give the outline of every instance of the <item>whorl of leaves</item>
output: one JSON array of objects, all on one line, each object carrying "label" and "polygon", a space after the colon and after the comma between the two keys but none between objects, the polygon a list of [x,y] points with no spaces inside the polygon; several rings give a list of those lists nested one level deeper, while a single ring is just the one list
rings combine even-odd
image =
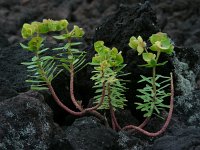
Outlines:
[{"label": "whorl of leaves", "polygon": [[122,79],[118,78],[126,74],[123,74],[122,70],[125,66],[123,63],[123,58],[120,51],[119,53],[116,48],[111,49],[105,46],[104,45],[103,41],[97,41],[94,45],[95,50],[97,53],[93,58],[91,65],[95,66],[94,67],[93,75],[91,78],[94,82],[94,86],[92,87],[96,89],[96,94],[98,94],[94,97],[95,103],[99,103],[102,95],[101,95],[103,88],[103,83],[105,83],[105,96],[103,104],[98,108],[100,109],[109,109],[109,99],[114,110],[118,109],[122,109],[124,108],[126,99],[124,95],[125,89],[125,83]]},{"label": "whorl of leaves", "polygon": [[[24,23],[21,33],[23,38],[25,39],[29,38],[30,39],[27,45],[20,44],[23,49],[31,52],[35,55],[30,62],[23,62],[22,64],[27,66],[27,71],[30,72],[29,79],[25,81],[31,83],[31,89],[36,90],[42,90],[47,89],[47,85],[51,84],[51,81],[60,73],[65,69],[69,70],[71,63],[73,66],[73,68],[76,72],[82,69],[86,64],[84,64],[85,60],[85,53],[73,47],[82,44],[79,42],[71,42],[71,38],[78,38],[83,37],[84,33],[83,29],[75,25],[73,29],[69,32],[67,28],[69,23],[65,20],[56,21],[48,19],[48,20],[44,19],[43,22],[33,22],[30,24]],[[67,33],[60,35],[56,36],[52,36],[56,39],[61,40],[67,40],[67,44],[65,46],[52,49],[57,51],[57,55],[53,56],[49,56],[45,55],[45,52],[50,49],[44,47],[43,43],[45,38],[43,37],[45,33],[57,31],[61,31],[63,30]],[[63,67],[60,69],[61,65]]]},{"label": "whorl of leaves", "polygon": [[[165,88],[169,87],[170,85],[171,78],[169,77],[162,76],[160,75],[156,75],[156,82],[155,84],[157,88],[155,93],[153,93],[152,80],[153,80],[152,77],[146,77],[141,75],[141,79],[142,78],[138,83],[146,83],[146,86],[142,89],[138,89],[138,93],[139,91],[141,95],[135,95],[142,100],[142,103],[134,103],[138,105],[136,108],[137,109],[139,109],[144,112],[144,117],[150,117],[153,113],[154,109],[155,110],[155,114],[159,115],[160,114],[160,110],[163,110],[163,108],[169,108],[169,106],[164,104],[164,100],[165,98],[170,96],[171,94],[165,92]],[[155,96],[155,100],[154,101],[154,96]],[[157,81],[160,80],[159,82]],[[155,95],[153,94],[157,94]]]}]

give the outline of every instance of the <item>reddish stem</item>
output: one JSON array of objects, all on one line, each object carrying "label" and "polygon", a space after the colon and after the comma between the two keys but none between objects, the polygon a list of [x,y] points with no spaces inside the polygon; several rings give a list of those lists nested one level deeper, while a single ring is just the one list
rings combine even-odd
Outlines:
[{"label": "reddish stem", "polygon": [[103,87],[102,94],[100,102],[96,105],[90,108],[84,109],[87,111],[95,110],[99,108],[103,103],[105,95],[105,82],[103,82]]},{"label": "reddish stem", "polygon": [[117,130],[121,130],[121,128],[119,124],[118,123],[117,119],[116,119],[112,104],[111,103],[111,102],[110,93],[111,95],[110,90],[110,85],[108,82],[108,100],[110,111],[112,123],[113,128],[115,131],[117,127]]},{"label": "reddish stem", "polygon": [[77,116],[81,116],[86,113],[85,112],[85,111],[80,112],[76,112],[72,110],[63,104],[57,96],[51,84],[49,84],[48,87],[54,99],[61,108],[62,108],[67,112],[73,115]]},{"label": "reddish stem", "polygon": [[138,126],[140,128],[144,128],[146,126],[150,119],[150,117],[146,118],[143,122],[143,123]]},{"label": "reddish stem", "polygon": [[115,125],[118,130],[121,130],[121,128],[116,118],[115,113],[111,105],[111,108],[110,108],[112,120],[114,121]]},{"label": "reddish stem", "polygon": [[111,117],[112,129],[115,130],[116,130],[116,126],[113,118]]},{"label": "reddish stem", "polygon": [[[145,119],[138,127],[142,129],[143,128],[146,126],[150,119],[150,117],[149,117]],[[134,132],[135,130],[136,129],[132,129],[131,131],[130,129],[130,132]]]},{"label": "reddish stem", "polygon": [[54,99],[60,107],[64,109],[64,110],[72,115],[77,116],[82,116],[86,114],[87,113],[97,117],[98,118],[103,122],[104,122],[105,126],[107,127],[109,126],[106,119],[101,114],[94,110],[88,111],[84,110],[80,112],[76,112],[70,109],[62,103],[58,97],[57,96],[51,84],[49,84],[48,87]]},{"label": "reddish stem", "polygon": [[[72,64],[69,66],[71,67],[70,74],[70,93],[71,99],[73,103],[76,107],[77,108],[81,111],[82,111],[84,110],[80,104],[78,103],[77,102],[77,101],[74,95],[74,69]],[[102,104],[104,100],[105,94],[105,82],[103,82],[103,87],[102,94],[100,102],[96,105],[90,108],[86,108],[85,111],[90,111],[98,109]]]},{"label": "reddish stem", "polygon": [[173,78],[171,73],[171,92],[170,103],[170,107],[169,111],[168,116],[165,123],[162,128],[158,131],[154,133],[149,132],[145,130],[141,129],[141,127],[138,127],[133,125],[129,125],[124,127],[123,130],[132,129],[137,129],[135,130],[139,131],[148,136],[154,137],[159,135],[163,133],[166,129],[169,124],[172,117],[173,110],[174,104],[173,105],[174,99],[174,93]]},{"label": "reddish stem", "polygon": [[70,67],[70,93],[71,99],[73,103],[76,107],[78,109],[81,111],[83,111],[83,107],[82,109],[81,103],[80,105],[75,98],[74,93],[74,71],[73,64],[71,64]]}]

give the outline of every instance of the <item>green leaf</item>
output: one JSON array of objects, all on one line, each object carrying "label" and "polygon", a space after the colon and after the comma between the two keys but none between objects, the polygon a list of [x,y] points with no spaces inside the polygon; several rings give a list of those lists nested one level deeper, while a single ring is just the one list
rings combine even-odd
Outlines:
[{"label": "green leaf", "polygon": [[32,50],[29,50],[29,47],[21,43],[20,42],[20,46],[24,49],[30,51]]},{"label": "green leaf", "polygon": [[153,108],[156,110],[157,114],[160,114],[160,112],[156,106]]},{"label": "green leaf", "polygon": [[20,64],[27,65],[35,65],[37,63],[33,62],[23,62]]},{"label": "green leaf", "polygon": [[60,47],[58,48],[54,48],[51,50],[64,50],[66,48],[64,47]]},{"label": "green leaf", "polygon": [[70,44],[72,45],[70,46],[75,46],[80,45],[83,43],[81,42],[74,42]]},{"label": "green leaf", "polygon": [[33,83],[44,83],[44,81],[34,80],[25,80],[26,82]]},{"label": "green leaf", "polygon": [[47,51],[49,48],[46,48],[41,50],[38,52],[39,55]]},{"label": "green leaf", "polygon": [[147,82],[151,84],[152,84],[152,77],[146,77],[142,75],[139,76],[142,78],[142,79],[138,81],[138,83],[146,81]]},{"label": "green leaf", "polygon": [[37,68],[37,65],[30,65],[26,67],[29,69],[36,68]]},{"label": "green leaf", "polygon": [[31,90],[39,90],[37,91],[44,90],[48,90],[48,88],[46,87],[41,87],[35,86],[31,86]]},{"label": "green leaf", "polygon": [[149,62],[153,60],[155,60],[156,56],[155,54],[151,53],[144,53],[142,54],[143,58],[144,61]]},{"label": "green leaf", "polygon": [[59,40],[63,40],[68,38],[68,35],[66,34],[62,34],[64,35],[54,36],[52,37],[56,39]]},{"label": "green leaf", "polygon": [[52,80],[56,78],[63,70],[62,68],[61,70],[60,70],[56,73],[52,79]]},{"label": "green leaf", "polygon": [[62,66],[68,71],[70,71],[70,69],[68,65],[64,63],[62,63]]}]

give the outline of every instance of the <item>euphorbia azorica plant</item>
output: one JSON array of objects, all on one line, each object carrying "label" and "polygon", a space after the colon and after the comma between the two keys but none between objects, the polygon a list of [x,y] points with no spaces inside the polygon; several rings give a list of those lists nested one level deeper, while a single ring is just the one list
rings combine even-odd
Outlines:
[{"label": "euphorbia azorica plant", "polygon": [[[83,29],[75,25],[71,31],[68,30],[68,24],[69,24],[67,20],[56,21],[50,20],[43,20],[43,22],[34,22],[30,24],[24,24],[21,32],[24,39],[29,39],[28,45],[20,44],[26,50],[33,52],[34,56],[30,62],[24,62],[21,64],[27,65],[28,72],[32,72],[29,76],[30,79],[25,81],[31,83],[31,90],[42,90],[49,89],[53,97],[59,106],[63,108],[67,112],[73,115],[78,116],[82,116],[86,114],[90,114],[95,116],[105,123],[107,126],[107,122],[103,115],[102,115],[95,110],[101,105],[99,103],[93,107],[89,108],[84,108],[79,101],[75,98],[74,93],[74,74],[78,71],[84,66],[85,58],[85,52],[79,50],[73,47],[82,44],[79,42],[71,42],[75,38],[81,38],[84,34]],[[71,99],[73,103],[79,111],[75,111],[64,105],[55,92],[51,84],[52,80],[60,73],[65,70],[70,73],[70,93]],[[57,51],[57,56],[48,56],[43,54],[50,48],[45,48],[43,43],[45,38],[45,34],[50,32],[54,32],[61,31],[65,33],[57,36],[53,36],[54,39],[62,40],[67,43],[62,47],[58,47],[51,50]],[[105,93],[103,88],[102,93],[102,99],[104,99]]]},{"label": "euphorbia azorica plant", "polygon": [[[46,90],[48,89],[59,106],[72,115],[78,116],[82,116],[86,114],[90,114],[97,117],[99,119],[107,126],[109,126],[106,118],[96,110],[101,109],[105,110],[109,108],[111,118],[112,128],[116,130],[125,129],[123,130],[134,129],[140,131],[149,136],[155,136],[161,134],[166,128],[172,115],[173,103],[173,82],[172,77],[165,77],[160,75],[156,75],[156,66],[164,65],[166,62],[162,63],[158,63],[158,59],[161,53],[171,54],[173,51],[173,47],[167,35],[163,33],[158,33],[149,37],[152,44],[150,49],[157,52],[157,55],[148,51],[146,44],[140,36],[138,38],[132,37],[129,44],[131,48],[136,49],[140,56],[142,53],[143,59],[147,62],[144,66],[152,69],[153,73],[152,77],[148,77],[140,76],[143,78],[138,82],[147,82],[146,88],[137,90],[143,95],[136,95],[144,101],[136,104],[138,105],[137,109],[140,109],[145,112],[144,116],[148,118],[138,127],[131,125],[129,125],[123,128],[120,127],[115,116],[115,111],[119,109],[123,109],[125,105],[126,99],[124,94],[126,89],[125,85],[125,81],[120,78],[124,76],[123,69],[125,66],[122,54],[115,48],[111,49],[105,46],[103,41],[98,41],[94,43],[94,48],[97,53],[92,59],[90,65],[94,66],[93,76],[91,78],[94,82],[94,88],[96,89],[93,106],[89,108],[84,108],[81,103],[75,98],[74,91],[74,75],[86,65],[85,60],[85,53],[75,47],[81,44],[81,42],[74,42],[74,39],[81,38],[84,34],[83,29],[75,25],[73,29],[69,32],[68,25],[68,21],[66,20],[57,21],[49,20],[43,20],[43,22],[33,22],[30,24],[24,24],[22,30],[22,37],[29,40],[28,45],[20,44],[24,49],[33,53],[34,55],[30,62],[23,62],[22,64],[27,65],[28,72],[30,72],[29,78],[27,82],[31,83],[31,90]],[[79,111],[75,111],[63,104],[56,94],[51,84],[52,80],[63,71],[66,71],[70,73],[70,96],[73,103]],[[167,121],[161,130],[155,133],[150,133],[142,129],[147,123],[153,113],[160,114],[160,110],[164,108],[170,108],[170,110]],[[44,46],[45,35],[50,32],[54,32],[58,33],[59,30],[62,34],[52,37],[58,40],[63,40],[64,46],[51,49],[57,52],[57,54],[53,56],[49,56],[45,55],[46,51],[50,49]],[[163,103],[164,98],[171,95],[170,107],[164,104]],[[169,86],[168,81],[171,81],[171,94],[165,92],[163,89]],[[157,82],[160,78],[165,80],[159,83]]]},{"label": "euphorbia azorica plant", "polygon": [[[169,54],[169,55],[173,53],[174,47],[171,42],[166,33],[158,32],[160,33],[154,34],[149,38],[149,39],[151,43],[151,47],[147,47],[146,41],[145,43],[140,35],[138,38],[134,37],[134,36],[130,38],[129,46],[133,49],[135,49],[138,53],[138,55],[142,55],[143,60],[147,63],[143,65],[139,65],[142,67],[152,68],[152,76],[150,77],[146,77],[142,75],[141,76],[141,80],[137,82],[139,83],[143,82],[147,85],[142,89],[137,89],[140,93],[140,95],[135,95],[143,101],[140,103],[135,103],[138,105],[135,109],[139,109],[144,112],[144,117],[146,117],[145,121],[138,127],[131,125],[124,127],[124,129],[136,129],[140,131],[149,136],[156,136],[164,132],[168,125],[172,116],[173,106],[173,97],[174,93],[173,86],[173,81],[172,74],[171,72],[170,77],[164,76],[157,74],[156,73],[156,67],[163,66],[168,62],[164,62],[160,63],[158,62],[159,58],[162,53]],[[148,132],[142,129],[148,122],[149,119],[151,118],[152,114],[159,116],[161,112],[164,108],[169,108],[169,111],[168,116],[165,123],[161,129],[157,132],[153,133]],[[170,105],[168,105],[164,104],[164,98],[171,96]],[[170,86],[170,80],[171,82],[171,91],[170,93],[166,93],[164,89]],[[152,53],[156,51],[156,54]],[[150,49],[151,51],[148,50]]]}]

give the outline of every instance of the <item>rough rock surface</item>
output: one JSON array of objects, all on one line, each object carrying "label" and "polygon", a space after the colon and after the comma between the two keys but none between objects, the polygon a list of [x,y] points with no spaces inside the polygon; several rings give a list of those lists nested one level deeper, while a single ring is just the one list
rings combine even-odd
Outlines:
[{"label": "rough rock surface", "polygon": [[0,32],[0,47],[4,47],[9,46],[9,43],[7,39],[4,34]]},{"label": "rough rock surface", "polygon": [[0,102],[6,99],[16,96],[18,94],[12,87],[9,81],[5,79],[1,78],[0,79]]},{"label": "rough rock surface", "polygon": [[155,142],[152,148],[152,150],[199,150],[200,148],[200,128],[189,127],[185,129],[177,130],[177,132],[175,134],[171,135],[167,135],[162,137],[157,140],[155,140]]},{"label": "rough rock surface", "polygon": [[53,115],[51,109],[44,102],[42,95],[37,93],[38,92],[34,92],[28,91],[30,92],[23,93],[16,97],[9,99],[5,100],[0,103],[0,150],[8,150],[12,149],[15,150],[20,149],[43,150],[47,149],[51,146],[51,141],[56,140],[54,137],[59,132],[58,128],[59,129],[56,125],[53,120]]},{"label": "rough rock surface", "polygon": [[177,113],[181,116],[182,120],[188,125],[199,127],[200,125],[200,110],[199,112],[200,104],[200,92],[199,90],[195,90],[197,91],[194,91],[190,94],[182,96],[177,96],[175,99],[176,103],[176,109]]},{"label": "rough rock surface", "polygon": [[118,133],[111,129],[107,128],[101,124],[93,117],[82,117],[84,118],[77,119],[71,126],[67,127],[63,127],[63,131],[65,134],[64,139],[67,139],[74,150],[81,150],[79,149],[86,150],[95,150],[93,149],[100,150],[122,150],[138,148],[142,148],[140,139],[132,136],[126,135],[125,133],[121,132]]},{"label": "rough rock surface", "polygon": [[83,118],[78,119],[69,127],[64,131],[66,135],[67,140],[68,139],[72,146],[75,150],[79,150],[80,148],[86,150],[91,150],[96,149],[98,150],[113,149],[113,150],[117,148],[119,146],[117,145],[116,145],[118,137],[118,134],[112,130],[111,129],[107,129],[104,127],[93,118],[87,118],[83,117]]},{"label": "rough rock surface", "polygon": [[166,1],[158,0],[150,0],[150,1],[153,5],[153,6],[157,13],[158,21],[163,31],[167,32],[174,40],[177,45],[181,46],[192,47],[196,49],[200,49],[200,37],[199,39],[200,33],[200,28],[199,30],[200,22],[200,18],[198,17],[200,13],[200,1],[198,0],[192,0],[194,1],[186,0],[164,0]]},{"label": "rough rock surface", "polygon": [[100,26],[96,29],[94,41],[103,40],[107,46],[114,46],[118,48],[119,50],[124,52],[126,48],[127,49],[130,37],[134,35],[135,36],[141,36],[146,40],[153,34],[158,32],[159,30],[158,26],[157,25],[155,12],[152,9],[149,2],[145,2],[144,4],[138,4],[134,6],[131,6],[123,5],[118,9],[116,13],[113,14],[106,18]]},{"label": "rough rock surface", "polygon": [[12,88],[18,92],[22,92],[27,91],[29,86],[25,83],[25,81],[27,77],[26,71],[26,67],[21,64],[21,62],[26,61],[31,58],[31,54],[26,51],[22,50],[20,46],[18,45],[14,45],[6,48],[0,48],[0,54],[1,58],[0,65],[1,70],[0,73],[0,77],[9,81],[11,88]]}]

